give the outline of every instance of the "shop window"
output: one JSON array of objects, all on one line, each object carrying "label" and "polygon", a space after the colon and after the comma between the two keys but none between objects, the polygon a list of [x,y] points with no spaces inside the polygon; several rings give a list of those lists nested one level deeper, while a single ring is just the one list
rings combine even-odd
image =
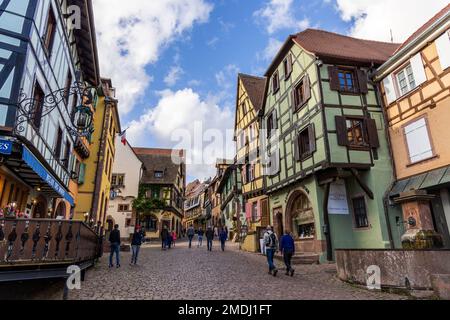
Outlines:
[{"label": "shop window", "polygon": [[142,225],[145,230],[149,232],[156,232],[157,230],[158,221],[155,217],[151,216],[146,216],[143,221]]},{"label": "shop window", "polygon": [[367,214],[365,199],[364,197],[357,197],[352,200],[354,213],[355,223],[356,228],[368,228],[369,224]]},{"label": "shop window", "polygon": [[315,227],[314,223],[309,223],[311,224],[298,225],[298,234],[300,239],[310,239],[315,237]]}]

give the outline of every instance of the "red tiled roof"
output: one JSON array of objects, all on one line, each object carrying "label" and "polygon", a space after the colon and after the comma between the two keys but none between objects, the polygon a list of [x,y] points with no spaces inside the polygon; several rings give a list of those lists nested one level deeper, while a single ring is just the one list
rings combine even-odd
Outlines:
[{"label": "red tiled roof", "polygon": [[266,84],[266,78],[263,78],[245,74],[239,74],[239,78],[240,78],[254,107],[256,112],[260,111],[263,105],[264,101],[264,96]]},{"label": "red tiled roof", "polygon": [[421,27],[414,33],[398,48],[396,52],[400,51],[402,49],[412,42],[424,32],[431,26],[446,14],[450,9],[450,3],[438,13]]},{"label": "red tiled roof", "polygon": [[397,44],[359,39],[350,37],[326,31],[313,29],[309,29],[292,36],[292,38],[295,42],[308,51],[315,54],[320,57],[365,63],[372,63],[381,64],[388,60],[394,53],[400,44]]}]

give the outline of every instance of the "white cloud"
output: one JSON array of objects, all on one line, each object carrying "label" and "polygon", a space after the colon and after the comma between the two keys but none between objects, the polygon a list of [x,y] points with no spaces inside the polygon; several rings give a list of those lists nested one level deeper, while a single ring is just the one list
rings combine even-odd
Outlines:
[{"label": "white cloud", "polygon": [[391,41],[390,30],[392,29],[395,42],[403,42],[413,33],[444,7],[448,4],[448,0],[434,0],[430,1],[418,0],[376,0],[336,0],[336,6],[343,20],[349,22],[353,20],[354,24],[350,34],[355,37],[385,41]]},{"label": "white cloud", "polygon": [[213,6],[204,0],[164,0],[154,1],[128,0],[125,5],[122,0],[94,0],[94,5],[101,73],[103,77],[112,78],[113,84],[117,89],[117,94],[120,101],[120,114],[125,114],[132,110],[134,106],[141,98],[153,78],[146,73],[145,66],[158,61],[161,49],[180,37],[195,24],[207,22]]},{"label": "white cloud", "polygon": [[[131,122],[128,132],[128,137],[132,145],[139,146],[148,146],[149,136],[160,145],[170,148],[185,148],[187,152],[187,171],[189,176],[201,179],[215,175],[214,163],[217,158],[229,158],[234,156],[235,147],[232,141],[234,121],[234,113],[228,108],[222,108],[213,101],[204,100],[191,87],[179,91],[166,90],[160,93],[160,100],[154,108],[145,111],[139,119]],[[185,140],[180,144],[180,138]]]},{"label": "white cloud", "polygon": [[262,53],[258,53],[258,59],[261,60],[268,61],[272,61],[281,48],[283,44],[283,42],[278,40],[274,38],[270,38],[268,43],[266,47]]},{"label": "white cloud", "polygon": [[254,16],[258,18],[266,27],[266,31],[271,34],[283,29],[288,29],[297,31],[301,31],[307,28],[310,24],[309,20],[305,18],[301,20],[297,20],[294,15],[293,0],[271,0],[267,2],[265,6],[254,13]]},{"label": "white cloud", "polygon": [[218,43],[219,39],[216,35],[215,37],[211,38],[208,42],[207,40],[207,45],[210,47],[215,48],[217,43]]},{"label": "white cloud", "polygon": [[164,83],[170,87],[175,85],[180,78],[184,73],[184,70],[179,66],[172,66],[164,79]]}]

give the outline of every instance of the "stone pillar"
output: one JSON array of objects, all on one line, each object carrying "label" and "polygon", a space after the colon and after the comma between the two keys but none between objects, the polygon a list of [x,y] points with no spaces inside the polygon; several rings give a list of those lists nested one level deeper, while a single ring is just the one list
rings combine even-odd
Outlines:
[{"label": "stone pillar", "polygon": [[430,202],[436,196],[427,194],[426,190],[414,190],[405,193],[401,193],[399,197],[395,201],[396,203],[401,204],[403,213],[403,218],[406,225],[406,233],[401,237],[403,249],[424,249],[443,248],[443,240],[441,235],[436,232],[434,228]]}]

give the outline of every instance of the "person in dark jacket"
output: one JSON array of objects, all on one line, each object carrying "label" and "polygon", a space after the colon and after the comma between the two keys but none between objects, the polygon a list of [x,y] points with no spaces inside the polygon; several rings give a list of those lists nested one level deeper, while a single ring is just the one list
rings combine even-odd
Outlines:
[{"label": "person in dark jacket", "polygon": [[207,229],[206,234],[207,243],[207,247],[208,251],[212,251],[213,240],[214,238],[214,232],[211,226],[210,225]]},{"label": "person in dark jacket", "polygon": [[201,227],[198,231],[198,247],[201,247],[202,245],[203,238],[204,232],[202,228]]},{"label": "person in dark jacket", "polygon": [[226,230],[227,229],[223,229],[223,227],[219,234],[219,239],[221,243],[221,247],[222,251],[225,251],[225,241],[226,243],[228,236],[228,234]]},{"label": "person in dark jacket", "polygon": [[161,232],[162,249],[162,250],[166,250],[168,238],[169,236],[169,232],[167,226],[164,226]]},{"label": "person in dark jacket", "polygon": [[192,225],[191,224],[187,230],[187,234],[189,242],[189,247],[190,249],[192,245],[192,241],[195,234],[195,231]]},{"label": "person in dark jacket", "polygon": [[293,277],[295,270],[292,268],[291,263],[292,257],[295,253],[295,245],[294,240],[290,233],[286,231],[280,241],[280,251],[283,256],[285,265],[286,265],[286,275],[291,275],[289,276]]},{"label": "person in dark jacket", "polygon": [[121,238],[119,229],[119,225],[115,224],[114,229],[110,234],[109,237],[110,246],[111,248],[109,262],[109,268],[111,268],[114,266],[113,263],[113,255],[116,254],[116,267],[119,268],[120,266],[120,250]]},{"label": "person in dark jacket", "polygon": [[132,247],[132,257],[130,265],[136,265],[137,263],[139,252],[144,238],[143,233],[141,230],[140,226],[137,226],[132,238],[131,249]]}]

